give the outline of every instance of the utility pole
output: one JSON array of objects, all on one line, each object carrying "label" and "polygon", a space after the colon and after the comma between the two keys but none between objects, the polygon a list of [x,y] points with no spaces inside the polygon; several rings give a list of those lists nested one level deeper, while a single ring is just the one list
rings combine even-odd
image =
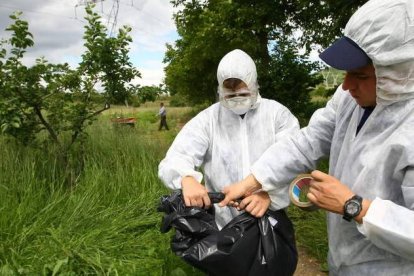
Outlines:
[{"label": "utility pole", "polygon": [[[113,36],[115,33],[117,23],[120,0],[112,0],[112,6],[109,12],[110,13],[105,13],[104,10],[104,1],[108,2],[110,0],[78,0],[78,2],[75,6],[75,18],[77,18],[77,13],[76,11],[78,6],[85,6],[94,5],[98,3],[101,3],[101,14],[107,19],[107,23],[106,26],[109,33],[109,36]],[[132,4],[133,6],[133,1]]]}]

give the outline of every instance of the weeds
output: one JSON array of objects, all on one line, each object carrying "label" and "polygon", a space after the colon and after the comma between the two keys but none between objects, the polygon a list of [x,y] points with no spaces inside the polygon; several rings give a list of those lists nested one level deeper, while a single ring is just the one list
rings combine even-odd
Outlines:
[{"label": "weeds", "polygon": [[[98,121],[87,130],[89,138],[85,145],[84,171],[77,181],[77,185],[69,189],[64,184],[64,178],[59,172],[59,163],[53,148],[47,153],[30,148],[25,148],[12,143],[0,135],[0,145],[2,156],[0,162],[0,275],[177,275],[203,275],[199,271],[186,264],[172,253],[170,247],[170,237],[172,233],[162,235],[159,230],[162,215],[155,210],[160,197],[168,192],[157,177],[158,165],[179,129],[182,120],[191,109],[172,109],[169,113],[169,120],[172,130],[158,132],[158,119],[154,115],[158,109],[155,105],[138,109],[122,110],[123,114],[137,118],[137,124],[134,128],[126,127],[114,128],[110,121],[111,115],[109,111],[101,115]],[[325,260],[327,248],[325,217],[323,212],[306,213],[292,206],[288,211],[295,225],[298,243],[307,248],[309,252],[321,261]]]}]

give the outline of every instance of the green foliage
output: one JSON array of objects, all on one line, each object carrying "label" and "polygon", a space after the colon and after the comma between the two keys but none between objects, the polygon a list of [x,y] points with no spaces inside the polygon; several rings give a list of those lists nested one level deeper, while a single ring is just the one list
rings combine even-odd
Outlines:
[{"label": "green foliage", "polygon": [[323,264],[321,269],[326,269],[327,263],[328,242],[327,235],[326,216],[326,212],[319,210],[311,212],[304,211],[299,208],[295,206],[291,205],[288,209],[288,216],[292,221],[294,225],[297,243],[299,246],[304,247],[309,254],[315,257]]},{"label": "green foliage", "polygon": [[[214,102],[216,98],[217,85],[216,72],[219,61],[228,51],[238,48],[246,51],[256,60],[268,61],[269,57],[267,47],[267,27],[261,25],[264,18],[257,15],[272,8],[270,1],[258,1],[250,3],[238,3],[226,1],[208,1],[204,2],[194,1],[190,2],[184,1],[171,1],[176,6],[182,8],[175,16],[177,30],[181,38],[175,42],[175,46],[168,45],[165,60],[168,64],[166,68],[166,77],[165,82],[172,95],[179,93],[186,96],[191,103],[201,103],[205,101]],[[262,73],[261,66],[267,69],[267,63],[263,62],[258,65],[258,71]]]},{"label": "green foliage", "polygon": [[269,68],[272,78],[265,82],[266,87],[261,86],[261,94],[265,97],[275,99],[289,108],[301,121],[302,125],[305,125],[304,121],[311,116],[316,107],[311,103],[310,92],[322,79],[319,75],[310,73],[314,71],[318,68],[316,64],[307,61],[305,57],[298,54],[296,49],[292,41],[285,41],[274,46]]},{"label": "green foliage", "polygon": [[[110,120],[101,120],[89,128],[91,139],[85,142],[85,172],[79,180],[80,184],[68,191],[63,184],[65,178],[55,173],[57,161],[53,148],[47,154],[40,150],[5,141],[4,137],[0,137],[1,158],[0,169],[3,173],[0,182],[0,275],[172,275],[181,271],[188,275],[202,275],[172,254],[169,244],[172,233],[162,234],[159,230],[162,214],[155,212],[160,196],[168,193],[157,177],[157,165],[164,155],[168,145],[163,137],[148,136],[139,129],[122,128],[115,131],[111,128]],[[154,132],[158,135],[162,134],[154,128]]]},{"label": "green foliage", "polygon": [[324,1],[302,0],[285,0],[284,2],[290,15],[290,21],[293,27],[300,29],[302,33],[300,40],[301,44],[305,46],[309,51],[314,44],[318,44],[325,47],[331,44],[334,40],[334,39],[343,35],[342,31],[351,16],[361,5],[365,4],[366,0],[328,0]]},{"label": "green foliage", "polygon": [[127,26],[120,28],[116,37],[108,37],[106,33],[106,28],[101,22],[100,16],[96,13],[94,13],[91,6],[86,7],[88,25],[85,26],[85,30],[84,37],[85,41],[84,45],[87,50],[82,56],[82,60],[79,67],[79,71],[86,75],[85,87],[96,85],[97,81],[101,82],[109,102],[113,103],[122,104],[127,100],[133,90],[138,88],[136,86],[129,84],[131,80],[141,76],[138,70],[134,68],[128,57],[129,49],[129,44],[133,42],[129,34],[131,28]]},{"label": "green foliage", "polygon": [[[2,133],[13,137],[24,145],[43,146],[45,150],[50,148],[49,140],[60,148],[59,153],[62,167],[68,168],[68,174],[72,175],[72,165],[75,164],[75,171],[82,171],[82,157],[77,161],[72,162],[73,150],[82,150],[82,144],[86,137],[86,127],[94,121],[97,115],[110,107],[105,103],[124,101],[130,94],[133,88],[127,85],[134,78],[140,76],[138,71],[131,64],[128,57],[129,45],[132,41],[128,33],[132,30],[128,27],[122,27],[116,37],[108,37],[98,15],[92,11],[92,7],[86,7],[87,14],[84,39],[86,51],[82,56],[82,60],[78,68],[72,69],[66,64],[50,64],[44,58],[37,59],[35,65],[28,67],[22,63],[26,49],[34,44],[31,34],[28,29],[28,23],[19,18],[20,14],[16,13],[10,16],[15,22],[5,30],[11,31],[11,38],[2,42],[0,50],[0,128]],[[99,97],[96,88],[99,84],[104,88],[104,92]]]},{"label": "green foliage", "polygon": [[134,107],[139,107],[141,106],[141,102],[138,96],[136,95],[131,95],[129,99],[128,103]]},{"label": "green foliage", "polygon": [[[300,116],[308,116],[302,112],[309,101],[309,88],[318,83],[321,79],[311,73],[317,66],[305,60],[303,56],[299,55],[295,42],[292,38],[292,28],[289,18],[292,12],[286,2],[264,1],[207,1],[203,2],[195,1],[171,1],[176,6],[182,8],[175,16],[178,33],[182,37],[177,40],[175,46],[168,45],[165,60],[167,64],[165,82],[172,95],[178,94],[180,98],[186,98],[192,103],[215,102],[217,88],[216,72],[219,61],[228,51],[238,48],[244,50],[251,55],[256,62],[259,77],[260,93],[267,98],[275,99],[286,105]],[[269,45],[275,46],[269,51]]]},{"label": "green foliage", "polygon": [[180,94],[177,93],[172,96],[170,100],[170,105],[176,107],[183,107],[188,105],[188,101],[184,95]]},{"label": "green foliage", "polygon": [[[124,100],[130,93],[127,86],[131,79],[139,76],[139,72],[132,66],[128,59],[128,46],[132,39],[127,35],[131,28],[125,27],[121,28],[117,37],[107,37],[104,26],[99,22],[100,17],[87,6],[87,20],[89,24],[85,27],[85,52],[82,56],[82,61],[77,69],[70,69],[68,64],[50,64],[44,59],[38,59],[33,67],[26,67],[21,61],[26,48],[33,45],[32,36],[28,30],[27,22],[20,20],[18,13],[11,16],[15,23],[6,29],[12,32],[11,38],[3,43],[11,45],[10,53],[8,55],[6,45],[2,45],[1,79],[0,88],[1,97],[0,104],[0,121],[2,132],[11,135],[24,144],[34,143],[36,139],[47,137],[57,144],[69,148],[80,137],[84,136],[86,126],[94,120],[96,115],[107,108],[98,107],[93,100],[97,95],[95,87],[99,81],[104,88],[103,98],[105,102]],[[65,135],[70,137],[68,142],[64,141]],[[48,135],[37,135],[45,131]]]},{"label": "green foliage", "polygon": [[[288,214],[294,225],[297,244],[306,249],[309,254],[317,258],[321,264],[321,271],[328,271],[327,259],[328,247],[327,229],[326,220],[326,211],[321,210],[311,211],[304,211],[297,207],[291,204],[288,209]],[[323,159],[319,161],[317,169],[328,174],[329,168],[329,159]],[[308,201],[307,199],[302,201]]]},{"label": "green foliage", "polygon": [[[158,132],[154,113],[158,108],[154,106],[151,111],[146,108],[134,109],[122,107],[114,107],[100,115],[97,122],[88,129],[89,138],[84,145],[85,168],[78,185],[69,190],[65,188],[63,175],[56,173],[58,161],[55,152],[60,148],[52,147],[46,152],[34,148],[24,147],[0,135],[0,170],[2,174],[0,181],[0,275],[182,275],[204,275],[199,271],[185,263],[171,252],[170,241],[173,231],[163,235],[159,231],[161,214],[156,212],[156,206],[160,196],[169,193],[157,177],[157,168],[178,130],[172,127],[170,131]],[[310,213],[304,212],[294,207],[289,207],[289,214],[295,225],[297,242],[307,249],[323,263],[327,252],[325,215],[322,211]],[[136,117],[138,124],[135,128],[113,128],[109,119],[114,108],[127,117]],[[169,108],[169,122],[174,125],[183,118],[188,119],[188,113],[194,114],[203,106],[192,108]],[[326,171],[326,160],[319,168]]]},{"label": "green foliage", "polygon": [[317,97],[321,97],[325,98],[331,95],[329,94],[328,89],[324,88],[326,87],[322,85],[319,85],[312,91],[311,96]]},{"label": "green foliage", "polygon": [[143,111],[138,114],[138,119],[141,123],[146,124],[152,124],[156,123],[159,119],[155,112],[149,111]]},{"label": "green foliage", "polygon": [[330,88],[320,84],[315,87],[310,94],[311,98],[312,97],[312,102],[323,101],[326,103],[334,93],[336,91],[337,87],[332,87]]},{"label": "green foliage", "polygon": [[137,90],[137,94],[140,101],[140,103],[144,103],[148,101],[154,102],[162,93],[164,93],[162,86],[157,86],[153,85],[151,86],[147,86],[139,87]]},{"label": "green foliage", "polygon": [[[308,0],[278,1],[261,0],[257,1],[233,0],[234,1],[222,0],[196,1],[172,0],[171,2],[178,10],[174,17],[180,38],[172,45],[168,45],[164,60],[167,65],[165,70],[166,74],[165,82],[172,95],[182,95],[178,98],[187,98],[191,104],[215,101],[217,84],[216,75],[217,66],[221,58],[231,50],[238,48],[243,50],[253,57],[257,66],[261,94],[268,98],[275,99],[290,107],[293,111],[302,121],[306,121],[315,108],[309,97],[310,87],[314,87],[322,79],[312,73],[318,69],[315,65],[305,60],[305,56],[300,55],[298,51],[303,45],[308,52],[315,43],[325,45],[339,36],[342,29],[354,10],[365,1],[351,1],[344,0],[336,1],[312,1]],[[294,40],[299,31],[302,35]]]},{"label": "green foliage", "polygon": [[128,101],[132,106],[137,107],[141,106],[141,104],[145,104],[147,102],[154,102],[162,97],[164,97],[168,96],[163,85],[164,84],[161,84],[157,86],[153,85],[149,86],[140,86],[138,85],[134,86],[132,90],[132,94],[128,96]]},{"label": "green foliage", "polygon": [[345,73],[344,71],[329,67],[325,69],[320,71],[319,73],[323,78],[324,80],[322,85],[327,89],[335,89],[343,82]]}]

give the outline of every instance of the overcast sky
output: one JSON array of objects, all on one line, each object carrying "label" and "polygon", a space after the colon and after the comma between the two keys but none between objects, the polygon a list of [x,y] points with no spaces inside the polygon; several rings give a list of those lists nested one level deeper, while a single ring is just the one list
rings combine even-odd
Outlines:
[{"label": "overcast sky", "polygon": [[[79,61],[83,50],[84,15],[85,15],[83,3],[89,0],[0,0],[0,39],[10,36],[3,30],[13,22],[8,16],[18,9],[23,12],[22,18],[29,22],[29,31],[33,34],[35,45],[26,55],[25,64],[31,64],[38,57],[44,56],[49,61],[53,63],[60,63],[67,62],[75,67]],[[119,0],[119,6],[116,29],[123,25],[131,25],[133,42],[130,53],[131,60],[141,73],[143,78],[136,81],[142,85],[159,85],[163,80],[164,76],[163,67],[165,66],[162,62],[166,48],[165,44],[174,42],[178,37],[172,18],[173,8],[168,0]],[[115,0],[105,0],[101,2],[98,0],[95,9],[103,18],[103,22],[110,30],[113,26],[115,6]]]}]

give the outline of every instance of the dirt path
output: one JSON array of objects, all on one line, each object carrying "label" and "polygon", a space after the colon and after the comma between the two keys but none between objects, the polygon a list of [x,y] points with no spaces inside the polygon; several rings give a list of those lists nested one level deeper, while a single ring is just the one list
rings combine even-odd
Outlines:
[{"label": "dirt path", "polygon": [[326,272],[321,271],[320,265],[319,261],[314,258],[309,256],[303,248],[299,247],[298,248],[298,254],[299,256],[297,268],[294,274],[294,276],[325,276],[329,274]]}]

